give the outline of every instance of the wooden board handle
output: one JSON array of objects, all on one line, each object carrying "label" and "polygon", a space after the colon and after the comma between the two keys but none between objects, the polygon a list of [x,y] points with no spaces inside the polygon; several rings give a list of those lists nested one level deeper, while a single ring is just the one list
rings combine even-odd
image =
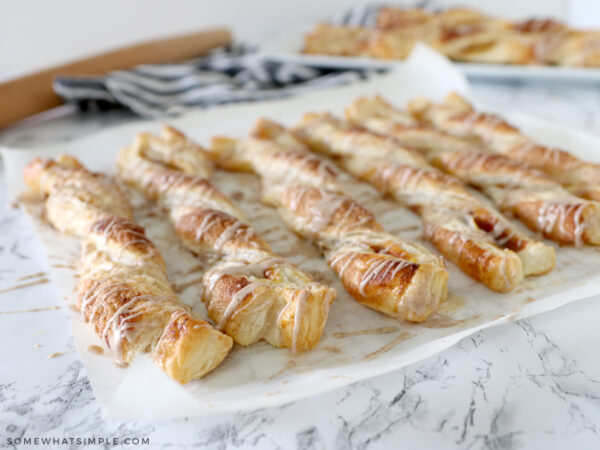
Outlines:
[{"label": "wooden board handle", "polygon": [[112,70],[125,69],[141,64],[174,62],[200,56],[213,48],[231,43],[231,34],[226,28],[218,28],[201,32],[147,42],[118,49],[36,72],[19,78],[0,83],[0,97],[1,101],[0,114],[0,129],[19,120],[44,111],[62,104],[60,97],[54,93],[52,87],[53,79],[59,75],[100,75]]}]

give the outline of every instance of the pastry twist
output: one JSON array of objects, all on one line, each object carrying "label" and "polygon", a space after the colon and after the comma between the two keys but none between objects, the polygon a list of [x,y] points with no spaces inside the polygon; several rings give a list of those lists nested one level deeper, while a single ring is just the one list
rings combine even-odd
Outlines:
[{"label": "pastry twist", "polygon": [[371,131],[392,137],[399,142],[416,148],[435,166],[484,192],[501,210],[513,214],[530,228],[559,243],[579,245],[583,243],[600,244],[600,205],[596,202],[581,199],[571,194],[545,174],[520,161],[513,160],[503,155],[484,150],[474,142],[445,133],[428,125],[420,124],[407,113],[394,107],[379,97],[357,99],[345,112],[350,121]]},{"label": "pastry twist", "polygon": [[58,230],[74,234],[82,238],[82,251],[77,303],[86,321],[90,321],[96,332],[114,352],[117,363],[127,365],[139,351],[150,351],[156,363],[172,378],[183,383],[202,377],[221,363],[232,346],[231,338],[219,332],[206,322],[192,316],[187,306],[178,299],[167,279],[164,261],[154,245],[145,235],[144,229],[130,220],[132,215],[131,207],[122,192],[108,177],[86,170],[72,157],[60,156],[57,161],[36,158],[27,165],[24,171],[24,179],[33,190],[45,197],[46,218]]},{"label": "pastry twist", "polygon": [[140,190],[147,197],[167,210],[176,232],[186,247],[197,254],[212,254],[216,260],[203,277],[203,299],[212,320],[238,343],[248,345],[262,339],[277,347],[287,347],[297,351],[312,349],[319,341],[326,321],[330,304],[336,296],[335,290],[314,281],[309,275],[277,256],[253,229],[240,209],[205,178],[210,174],[211,161],[196,144],[179,145],[170,141],[170,135],[182,136],[165,126],[162,139],[148,134],[139,134],[132,145],[122,150],[118,156],[119,175],[127,183]]},{"label": "pastry twist", "polygon": [[328,114],[307,114],[300,125],[294,128],[295,134],[314,150],[336,157],[342,166],[355,176],[371,183],[383,193],[390,195],[419,214],[423,221],[425,238],[435,245],[442,254],[452,261],[462,270],[491,289],[501,292],[509,291],[522,281],[524,275],[545,273],[554,267],[554,253],[552,248],[527,238],[507,220],[486,203],[473,195],[457,180],[430,166],[420,154],[387,138],[355,128]]},{"label": "pastry twist", "polygon": [[528,164],[546,173],[575,195],[592,200],[600,200],[600,164],[586,162],[564,150],[548,147],[537,143],[523,134],[516,128],[496,114],[478,112],[460,95],[453,93],[448,96],[444,102],[436,104],[425,99],[416,99],[409,103],[408,110],[418,121],[429,124],[443,131],[459,136],[477,139],[492,151]]},{"label": "pastry twist", "polygon": [[412,321],[422,321],[437,309],[446,296],[448,274],[441,260],[419,245],[396,237],[386,232],[373,215],[352,198],[344,193],[335,166],[322,159],[310,154],[303,144],[277,124],[262,119],[255,128],[251,138],[240,140],[221,137],[212,139],[211,151],[220,164],[230,169],[245,170],[251,169],[263,178],[263,200],[276,208],[284,222],[294,231],[317,245],[324,255],[329,266],[336,272],[345,288],[358,302],[390,316]]}]

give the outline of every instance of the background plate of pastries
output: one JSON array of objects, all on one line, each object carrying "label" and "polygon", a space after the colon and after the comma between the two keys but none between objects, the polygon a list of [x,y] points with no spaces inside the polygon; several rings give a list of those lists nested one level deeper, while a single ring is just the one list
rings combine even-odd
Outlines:
[{"label": "background plate of pastries", "polygon": [[583,81],[600,81],[600,31],[576,29],[552,19],[534,18],[513,21],[465,8],[426,9],[394,6],[367,6],[334,17],[331,21],[305,25],[293,28],[266,42],[262,49],[264,55],[271,58],[324,67],[339,68],[386,68],[406,59],[417,42],[422,42],[454,61],[465,74],[472,76],[502,78],[523,78]]}]

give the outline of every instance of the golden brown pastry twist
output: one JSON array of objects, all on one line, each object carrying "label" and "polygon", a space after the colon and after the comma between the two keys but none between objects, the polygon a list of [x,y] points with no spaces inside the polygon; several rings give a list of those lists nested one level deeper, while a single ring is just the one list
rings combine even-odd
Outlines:
[{"label": "golden brown pastry twist", "polygon": [[494,152],[502,154],[512,159],[526,163],[546,173],[575,195],[592,200],[600,200],[600,164],[586,162],[564,150],[541,145],[523,134],[516,128],[496,114],[478,112],[460,95],[452,93],[442,102],[437,104],[421,98],[409,102],[408,110],[416,119],[449,133],[459,136],[476,139]]},{"label": "golden brown pastry twist", "polygon": [[354,127],[328,114],[308,114],[294,130],[295,134],[313,149],[338,159],[342,166],[356,176],[371,183],[380,190],[413,209],[423,218],[425,238],[434,244],[448,258],[466,273],[496,291],[505,292],[514,288],[525,275],[545,273],[554,267],[554,253],[552,248],[527,238],[507,220],[486,203],[473,195],[457,180],[430,166],[420,154],[389,139]]},{"label": "golden brown pastry twist", "polygon": [[143,228],[131,221],[131,207],[122,192],[108,177],[85,170],[75,158],[62,156],[55,160],[36,158],[27,165],[24,171],[24,179],[33,190],[45,198],[46,217],[56,229],[77,235],[83,239],[77,303],[86,321],[91,322],[96,332],[113,351],[118,364],[128,364],[139,351],[151,351],[155,362],[170,376],[183,384],[201,377],[219,365],[228,353],[232,345],[231,338],[219,332],[206,322],[192,316],[188,307],[178,299],[167,279],[165,265],[161,255],[145,235]]},{"label": "golden brown pastry twist", "polygon": [[[202,254],[211,253],[217,258],[203,277],[204,294],[203,298],[211,318],[220,328],[242,345],[248,345],[262,339],[277,347],[287,347],[297,351],[312,349],[319,342],[327,317],[330,304],[336,296],[335,290],[314,281],[309,275],[277,256],[252,228],[241,210],[205,178],[210,174],[211,161],[200,148],[194,145],[183,146],[171,143],[168,137],[174,133],[169,127],[165,127],[163,139],[146,134],[137,135],[134,144],[119,152],[118,163],[120,177],[167,210],[177,233],[188,248],[194,252]],[[184,147],[193,155],[186,156]],[[161,157],[157,157],[158,149],[162,149]],[[185,160],[187,164],[181,164],[175,160]]]},{"label": "golden brown pastry twist", "polygon": [[315,243],[324,254],[330,267],[337,273],[347,291],[360,303],[391,316],[412,321],[422,321],[437,309],[446,296],[448,275],[441,260],[419,245],[396,237],[386,232],[373,215],[352,198],[343,193],[335,167],[322,159],[310,154],[304,146],[277,124],[263,120],[255,127],[252,138],[241,140],[219,137],[212,140],[211,151],[222,166],[235,170],[253,170],[263,178],[263,200],[275,207],[286,224],[299,235]]},{"label": "golden brown pastry twist", "polygon": [[500,209],[516,216],[530,228],[562,244],[578,245],[583,243],[600,244],[600,206],[595,202],[583,200],[571,194],[545,174],[520,161],[512,160],[504,155],[492,153],[476,142],[448,134],[429,125],[420,124],[406,112],[396,108],[379,97],[357,99],[345,112],[350,121],[371,131],[385,135],[419,150],[431,163],[442,170],[483,191]]}]

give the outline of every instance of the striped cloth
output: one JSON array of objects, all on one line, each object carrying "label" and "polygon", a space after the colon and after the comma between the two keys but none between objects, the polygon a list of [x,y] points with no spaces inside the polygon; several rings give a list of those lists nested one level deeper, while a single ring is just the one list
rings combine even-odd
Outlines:
[{"label": "striped cloth", "polygon": [[[371,71],[315,68],[296,64],[259,59],[255,48],[245,45],[235,45],[210,52],[209,56],[174,64],[142,65],[129,70],[114,71],[102,76],[58,77],[54,80],[54,91],[67,102],[77,104],[82,110],[110,108],[123,105],[142,117],[153,118],[164,116],[175,116],[190,108],[245,101],[274,99],[303,93],[323,88],[345,84],[369,76]],[[332,23],[359,26],[374,26],[378,12],[386,3],[371,3],[336,13],[327,20]],[[419,1],[415,6],[433,9],[434,0]]]},{"label": "striped cloth", "polygon": [[105,109],[123,105],[142,117],[151,118],[178,115],[190,108],[245,101],[274,99],[339,85],[366,78],[370,72],[357,70],[347,71],[314,68],[295,64],[257,59],[255,48],[241,45],[214,50],[206,57],[175,64],[142,65],[129,70],[113,71],[103,76],[57,77],[54,81],[54,91],[67,102],[77,104],[82,110],[95,109]]}]

